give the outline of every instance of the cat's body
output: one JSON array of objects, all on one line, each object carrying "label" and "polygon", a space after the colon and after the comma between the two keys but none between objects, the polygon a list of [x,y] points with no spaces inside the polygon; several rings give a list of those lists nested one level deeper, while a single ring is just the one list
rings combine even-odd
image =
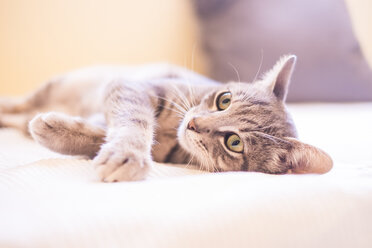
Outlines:
[{"label": "cat's body", "polygon": [[11,126],[30,132],[33,138],[41,144],[55,151],[72,155],[85,155],[94,158],[94,162],[101,167],[101,178],[105,181],[139,180],[145,177],[152,160],[159,162],[183,164],[188,163],[209,171],[257,171],[269,173],[306,172],[324,173],[332,167],[332,161],[324,152],[296,140],[296,132],[290,117],[285,108],[284,102],[295,59],[294,55],[282,59],[264,79],[250,84],[238,83],[221,84],[182,68],[166,65],[156,65],[130,68],[126,67],[98,67],[84,69],[53,79],[29,97],[18,102],[3,101],[0,105],[0,125]]}]

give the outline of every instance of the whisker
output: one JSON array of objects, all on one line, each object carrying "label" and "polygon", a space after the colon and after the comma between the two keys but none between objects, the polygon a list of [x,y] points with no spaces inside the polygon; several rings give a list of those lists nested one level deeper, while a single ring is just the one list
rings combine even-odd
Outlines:
[{"label": "whisker", "polygon": [[179,109],[177,110],[179,110],[185,113],[187,112],[187,109],[184,108],[177,103],[167,98],[156,95],[153,94],[152,96],[166,101],[167,102],[173,105]]},{"label": "whisker", "polygon": [[238,86],[238,90],[240,93],[241,89],[240,85],[241,81],[240,76],[238,71],[236,67],[230,62],[227,63],[232,67],[235,72],[237,76],[238,82],[239,83]]},{"label": "whisker", "polygon": [[191,71],[194,71],[194,62],[196,47],[197,43],[195,41],[192,48],[191,59]]},{"label": "whisker", "polygon": [[196,103],[196,99],[194,89],[191,85],[189,85],[189,89],[191,102],[192,106],[193,107],[197,105]]},{"label": "whisker", "polygon": [[184,115],[186,112],[183,110],[178,109],[175,104],[174,106],[172,102],[172,104],[175,108],[176,107],[175,109],[170,107],[164,106],[163,105],[164,108],[178,113]]},{"label": "whisker", "polygon": [[[263,54],[263,49],[261,49],[261,57],[259,66],[254,78],[253,79],[251,83],[254,83],[257,79],[258,77],[263,64],[264,55]],[[243,97],[243,99],[244,101],[250,98],[251,96],[252,98],[252,93],[250,92],[246,92],[246,93]]]},{"label": "whisker", "polygon": [[[187,80],[188,89],[190,97],[191,104],[190,108],[196,105],[196,103],[192,87],[191,86],[190,78],[189,74],[192,74],[190,73],[189,73],[185,76],[187,76],[186,80]],[[194,72],[195,68],[194,69],[195,55],[196,50],[197,42],[194,42],[193,45],[191,55],[191,72]],[[187,69],[187,66],[186,67]]]},{"label": "whisker", "polygon": [[159,97],[157,98],[162,99],[170,103],[175,106],[178,110],[184,113],[186,113],[188,110],[182,106],[181,106],[177,103],[176,102],[163,97],[157,96],[155,97]]},{"label": "whisker", "polygon": [[262,66],[263,62],[263,49],[261,49],[261,58],[260,62],[259,67],[254,78],[252,82],[255,82],[258,76]]},{"label": "whisker", "polygon": [[199,148],[200,148],[203,155],[202,158],[203,158],[202,161],[203,167],[204,167],[206,171],[211,172],[217,171],[217,168],[216,168],[214,163],[211,157],[210,157],[208,152],[204,146],[199,142],[195,142]]},{"label": "whisker", "polygon": [[237,75],[238,80],[239,84],[241,82],[239,73],[236,67],[230,62],[227,63],[233,68],[233,69]]},{"label": "whisker", "polygon": [[213,172],[216,172],[217,170],[217,169],[214,162],[210,156],[208,156],[208,158],[212,167]]},{"label": "whisker", "polygon": [[187,170],[188,167],[191,163],[194,158],[195,154],[192,154],[192,155],[189,161],[186,165],[185,167]]},{"label": "whisker", "polygon": [[180,117],[183,118],[185,115],[185,113],[180,112],[174,109],[168,107],[164,107],[164,108],[174,112]]},{"label": "whisker", "polygon": [[189,102],[187,98],[184,93],[179,90],[178,88],[173,85],[173,89],[177,91],[179,95],[178,96],[178,97],[181,101],[180,105],[181,103],[185,108],[188,111],[191,107]]}]

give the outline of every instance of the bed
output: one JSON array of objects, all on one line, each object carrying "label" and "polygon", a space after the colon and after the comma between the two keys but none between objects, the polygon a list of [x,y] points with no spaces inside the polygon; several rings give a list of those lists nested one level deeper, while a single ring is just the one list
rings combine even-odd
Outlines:
[{"label": "bed", "polygon": [[334,169],[325,175],[270,175],[258,173],[231,172],[214,174],[155,163],[147,180],[139,182],[128,182],[109,184],[99,182],[94,168],[89,160],[60,155],[47,150],[13,129],[0,129],[0,247],[372,247],[372,103],[338,104],[293,104],[289,106],[298,128],[301,140],[317,146],[328,152],[334,160]]}]

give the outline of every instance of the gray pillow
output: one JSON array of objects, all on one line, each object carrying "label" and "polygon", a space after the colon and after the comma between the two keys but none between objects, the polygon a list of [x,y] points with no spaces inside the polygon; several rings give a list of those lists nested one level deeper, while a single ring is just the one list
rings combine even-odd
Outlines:
[{"label": "gray pillow", "polygon": [[194,0],[193,2],[200,25],[202,44],[210,65],[210,77],[220,81],[238,80],[235,71],[229,64],[235,66],[239,73],[242,81],[252,81],[258,70],[262,54],[263,58],[261,73],[269,69],[281,55],[290,53],[298,55],[298,62],[293,77],[287,101],[361,101],[372,100],[372,73],[363,57],[357,41],[353,33],[349,17],[344,2],[339,0],[317,0],[307,1],[285,0]]}]

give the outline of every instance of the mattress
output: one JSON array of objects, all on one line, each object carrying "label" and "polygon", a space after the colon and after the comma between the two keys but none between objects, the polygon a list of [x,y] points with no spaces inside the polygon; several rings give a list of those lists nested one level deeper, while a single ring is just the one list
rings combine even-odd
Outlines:
[{"label": "mattress", "polygon": [[0,247],[372,247],[372,102],[351,104],[296,104],[289,107],[299,131],[301,140],[317,146],[328,152],[334,160],[334,167],[329,173],[322,175],[273,175],[246,172],[208,173],[190,169],[155,163],[147,180],[139,182],[124,182],[111,184],[99,182],[96,171],[89,160],[57,154],[45,149],[16,131],[9,129],[0,129]]}]

